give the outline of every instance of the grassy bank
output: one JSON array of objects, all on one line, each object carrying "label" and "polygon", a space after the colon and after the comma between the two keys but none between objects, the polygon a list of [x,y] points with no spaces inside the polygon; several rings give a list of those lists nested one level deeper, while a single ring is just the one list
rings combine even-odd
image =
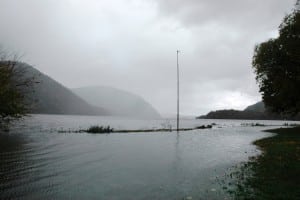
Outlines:
[{"label": "grassy bank", "polygon": [[252,159],[240,167],[238,171],[231,173],[230,176],[235,180],[227,184],[231,187],[224,187],[229,188],[228,191],[235,199],[290,199],[288,200],[296,199],[300,199],[300,127],[295,127],[293,128],[284,128],[269,130],[267,132],[277,133],[272,137],[259,140],[254,142],[262,151],[261,155]]}]

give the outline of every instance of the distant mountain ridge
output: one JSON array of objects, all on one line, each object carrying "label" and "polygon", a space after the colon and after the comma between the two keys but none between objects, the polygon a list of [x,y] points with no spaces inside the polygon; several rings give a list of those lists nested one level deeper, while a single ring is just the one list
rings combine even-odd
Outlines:
[{"label": "distant mountain ridge", "polygon": [[197,119],[239,119],[260,120],[300,120],[300,116],[299,114],[295,116],[282,115],[274,113],[269,112],[265,107],[264,103],[261,101],[257,103],[249,106],[246,109],[242,110],[235,110],[231,109],[227,110],[222,110],[212,111],[205,115],[197,117]]},{"label": "distant mountain ridge", "polygon": [[247,107],[244,111],[249,111],[262,112],[266,112],[266,109],[264,104],[261,100],[260,102],[258,102],[254,104]]},{"label": "distant mountain ridge", "polygon": [[30,107],[31,113],[36,114],[56,114],[79,115],[107,115],[109,114],[105,109],[88,104],[86,101],[79,97],[75,94],[69,89],[65,87],[53,79],[46,75],[29,65],[25,63],[19,63],[15,66],[24,71],[24,78],[29,77],[35,77],[35,81],[40,82],[33,85],[33,92],[25,93],[25,99],[27,103]]},{"label": "distant mountain ridge", "polygon": [[135,94],[122,90],[111,87],[105,86],[90,86],[92,87],[87,87],[72,89],[73,92],[85,100],[92,105],[101,107],[107,110],[111,115],[118,116],[124,116],[128,117],[137,118],[158,119],[161,118],[160,114],[153,107],[153,106],[141,97]]}]

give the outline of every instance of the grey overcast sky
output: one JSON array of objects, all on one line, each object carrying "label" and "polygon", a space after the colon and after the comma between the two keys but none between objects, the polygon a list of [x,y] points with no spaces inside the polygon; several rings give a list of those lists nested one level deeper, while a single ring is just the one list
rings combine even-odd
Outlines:
[{"label": "grey overcast sky", "polygon": [[126,90],[138,94],[148,101],[162,114],[171,114],[176,112],[176,50],[180,48],[181,94],[181,113],[187,115],[195,115],[204,114],[211,110],[230,108],[243,109],[248,105],[256,102],[261,99],[251,65],[251,60],[255,44],[277,36],[277,29],[285,14],[289,13],[294,6],[295,0],[143,0],[0,0],[0,43],[3,48],[24,55],[22,59],[69,88],[97,85],[106,85]]}]

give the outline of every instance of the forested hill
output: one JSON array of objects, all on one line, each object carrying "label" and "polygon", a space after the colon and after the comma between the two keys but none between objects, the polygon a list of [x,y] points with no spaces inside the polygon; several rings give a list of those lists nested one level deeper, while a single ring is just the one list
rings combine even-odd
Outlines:
[{"label": "forested hill", "polygon": [[101,107],[108,111],[111,115],[118,116],[123,116],[132,118],[157,119],[161,118],[161,117],[157,110],[149,103],[146,100],[139,96],[130,92],[106,86],[91,86],[93,87],[88,87],[73,89],[72,91],[92,105]]},{"label": "forested hill", "polygon": [[259,102],[257,103],[249,106],[244,110],[232,110],[234,109],[226,110],[222,110],[212,111],[205,115],[197,117],[199,119],[239,119],[260,120],[300,120],[300,115],[294,116],[282,115],[268,112],[265,108],[264,104],[263,102]]},{"label": "forested hill", "polygon": [[23,78],[34,77],[36,83],[33,87],[33,91],[27,92],[25,94],[25,99],[26,103],[30,105],[30,112],[37,114],[57,114],[80,115],[105,115],[109,114],[105,109],[90,105],[88,103],[58,82],[29,65],[24,63],[18,63],[16,66],[18,70],[24,71],[24,75]]},{"label": "forested hill", "polygon": [[264,112],[266,111],[265,104],[261,101],[259,102],[254,104],[247,107],[244,111],[251,111],[260,112]]}]

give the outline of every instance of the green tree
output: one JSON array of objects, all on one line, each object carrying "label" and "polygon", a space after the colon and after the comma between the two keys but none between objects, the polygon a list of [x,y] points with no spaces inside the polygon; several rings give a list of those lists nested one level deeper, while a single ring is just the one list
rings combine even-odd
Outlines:
[{"label": "green tree", "polygon": [[255,52],[253,58],[253,67],[256,74],[256,79],[259,85],[265,105],[273,112],[291,114],[297,114],[300,110],[300,14],[297,3],[293,12],[285,17],[279,28],[279,37],[275,39],[271,39],[266,42],[260,44],[255,47]]}]

